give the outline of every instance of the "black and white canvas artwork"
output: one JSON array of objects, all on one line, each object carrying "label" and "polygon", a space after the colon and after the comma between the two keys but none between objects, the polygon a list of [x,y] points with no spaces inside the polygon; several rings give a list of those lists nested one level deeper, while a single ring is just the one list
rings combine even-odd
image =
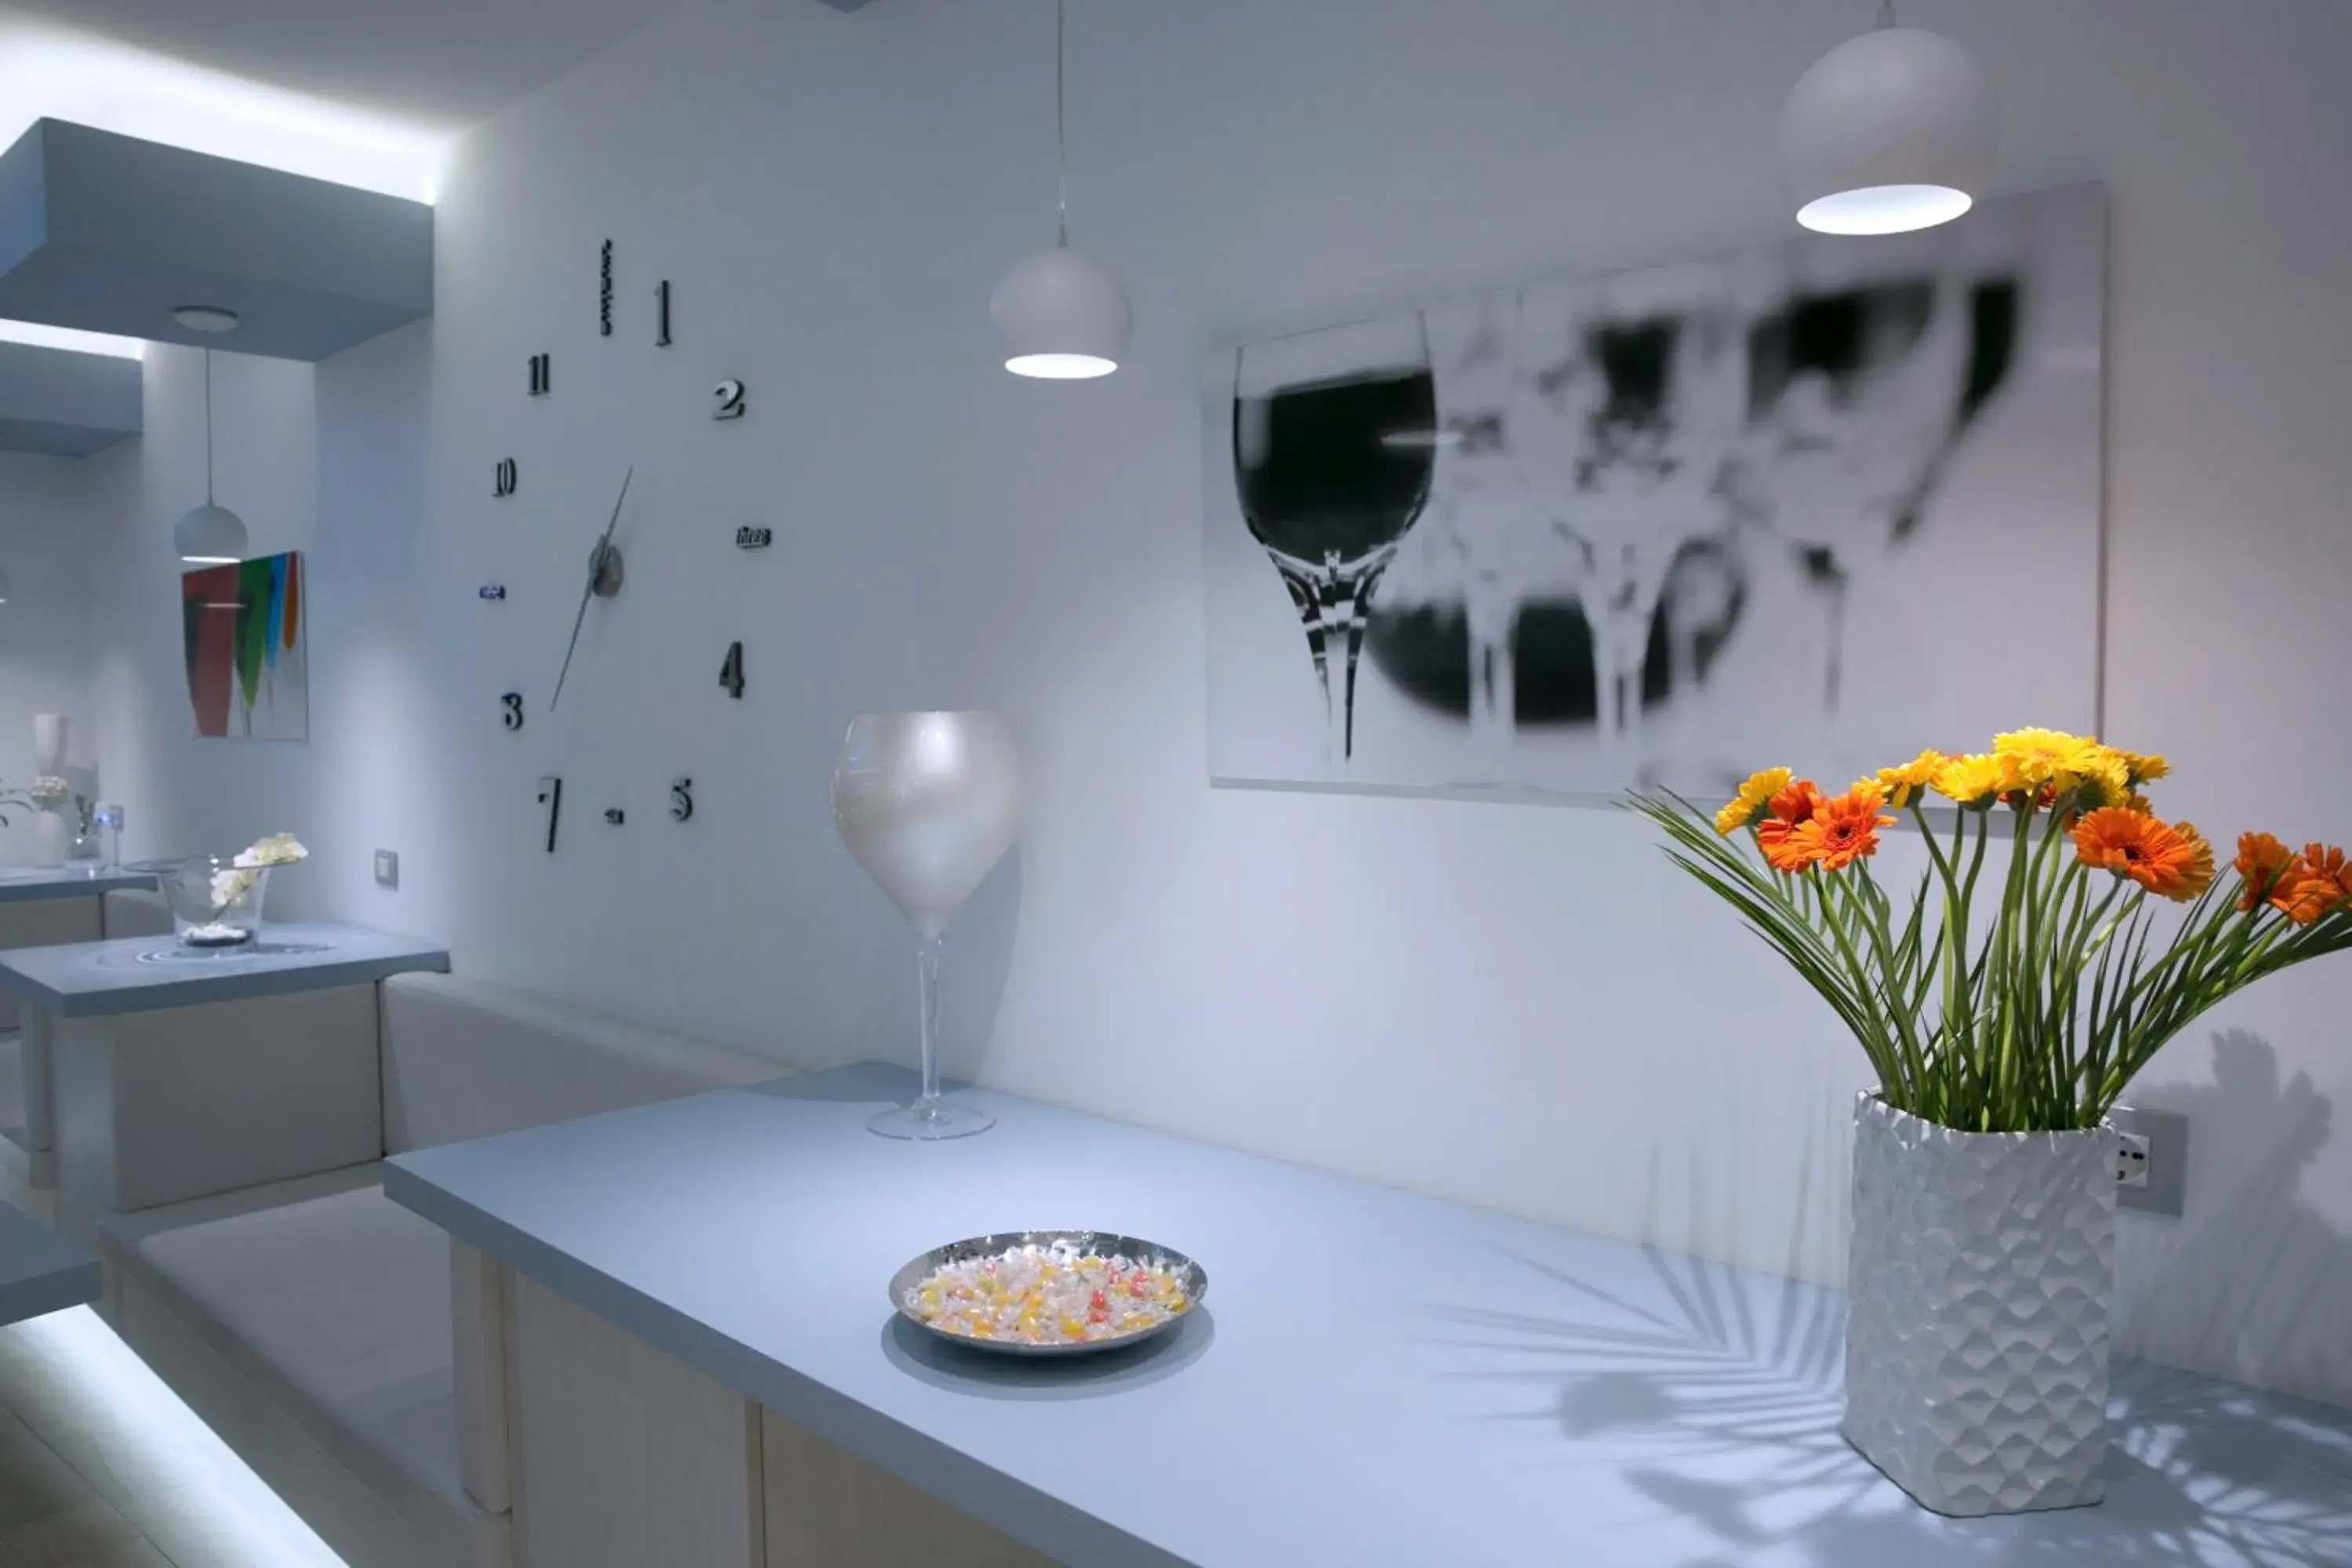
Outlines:
[{"label": "black and white canvas artwork", "polygon": [[1649,783],[1706,794],[1781,761],[1836,783],[1933,745],[1966,749],[2021,723],[2092,730],[2098,668],[2105,225],[2103,192],[2087,184],[1989,202],[1952,226],[1875,240],[1809,236],[1727,257],[1498,291],[1371,321],[1267,341],[1211,356],[1206,418],[1211,773],[1221,781],[1607,794]]}]

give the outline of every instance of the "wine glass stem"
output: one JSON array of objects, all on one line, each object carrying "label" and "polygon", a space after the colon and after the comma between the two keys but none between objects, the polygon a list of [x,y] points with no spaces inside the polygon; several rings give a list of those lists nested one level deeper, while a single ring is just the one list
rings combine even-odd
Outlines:
[{"label": "wine glass stem", "polygon": [[920,1026],[922,1090],[919,1104],[927,1110],[936,1107],[940,1100],[940,1070],[938,1056],[938,980],[942,938],[937,934],[919,937],[917,953]]}]

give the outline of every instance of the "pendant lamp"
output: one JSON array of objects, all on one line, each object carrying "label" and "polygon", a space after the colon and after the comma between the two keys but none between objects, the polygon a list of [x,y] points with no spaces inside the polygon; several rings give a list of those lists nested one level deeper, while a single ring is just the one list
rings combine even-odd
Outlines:
[{"label": "pendant lamp", "polygon": [[[206,501],[182,516],[174,526],[174,542],[183,563],[200,566],[235,563],[243,561],[247,546],[247,530],[239,516],[214,501],[211,350],[207,345],[205,353]],[[195,331],[226,332],[236,324],[235,313],[205,307],[184,307],[174,314],[182,325]]]},{"label": "pendant lamp", "polygon": [[1801,226],[1837,235],[1885,235],[1934,226],[1965,215],[1989,183],[1995,165],[1998,134],[1995,102],[1989,82],[1972,55],[1939,34],[1896,26],[1892,0],[1884,0],[1876,29],[1845,42],[1817,61],[1796,84],[1784,107],[1780,128],[1780,159]]},{"label": "pendant lamp", "polygon": [[1089,379],[1112,374],[1124,356],[1132,329],[1131,305],[1118,275],[1105,261],[1069,246],[1066,195],[1066,0],[1056,0],[1055,90],[1059,226],[1057,244],[1016,262],[998,285],[989,307],[1003,347],[1006,369],[1014,374],[1041,379]]}]

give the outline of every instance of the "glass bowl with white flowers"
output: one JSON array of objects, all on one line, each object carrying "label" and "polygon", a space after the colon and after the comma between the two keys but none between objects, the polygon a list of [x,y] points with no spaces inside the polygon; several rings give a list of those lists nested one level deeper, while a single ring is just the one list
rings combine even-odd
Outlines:
[{"label": "glass bowl with white flowers", "polygon": [[262,839],[232,857],[204,856],[148,864],[138,868],[154,873],[173,916],[178,942],[194,950],[237,948],[252,942],[262,927],[264,900],[272,870],[307,859],[309,851],[289,834],[278,834]]}]

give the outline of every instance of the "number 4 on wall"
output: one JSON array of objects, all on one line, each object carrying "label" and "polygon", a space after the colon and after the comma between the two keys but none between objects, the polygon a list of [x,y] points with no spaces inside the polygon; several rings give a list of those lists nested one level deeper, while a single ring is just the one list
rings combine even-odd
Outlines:
[{"label": "number 4 on wall", "polygon": [[719,683],[733,699],[740,700],[745,685],[743,657],[743,645],[740,640],[731,644],[725,657],[719,675]]}]

